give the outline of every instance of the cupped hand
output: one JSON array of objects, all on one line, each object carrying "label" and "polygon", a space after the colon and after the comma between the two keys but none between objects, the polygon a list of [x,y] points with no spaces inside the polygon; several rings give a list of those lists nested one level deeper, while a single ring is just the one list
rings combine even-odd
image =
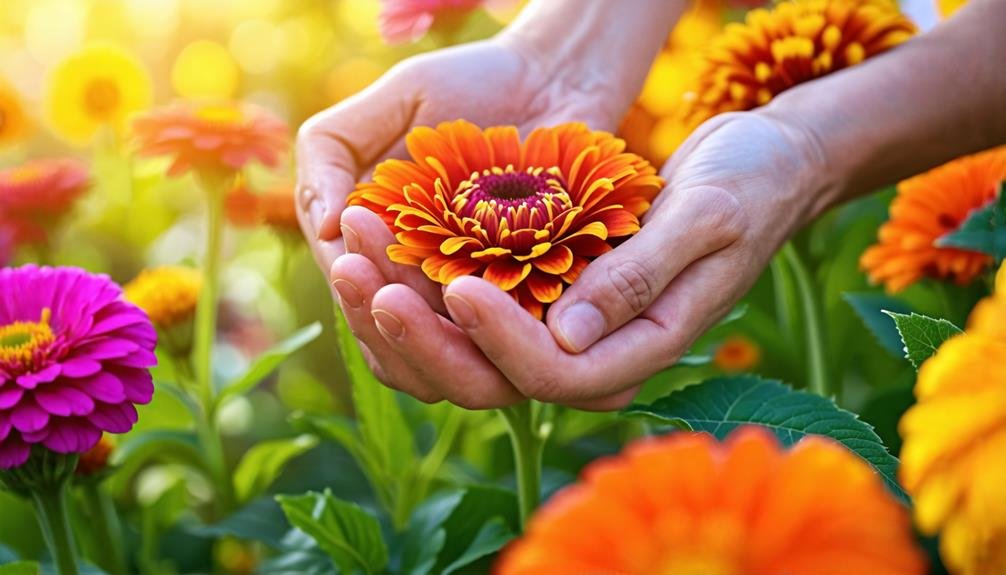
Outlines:
[{"label": "cupped hand", "polygon": [[[613,130],[624,113],[625,98],[609,94],[589,70],[583,73],[568,66],[558,68],[540,60],[533,52],[505,37],[445,50],[405,60],[365,91],[306,121],[298,136],[298,216],[319,266],[330,275],[348,321],[376,373],[385,383],[429,402],[445,398],[467,407],[489,407],[519,401],[522,396],[473,344],[467,335],[437,313],[445,314],[441,287],[428,280],[419,268],[391,264],[384,250],[395,238],[375,215],[361,208],[345,209],[347,197],[360,179],[367,178],[376,164],[385,159],[406,156],[404,137],[413,128],[463,118],[485,127],[503,124],[515,125],[524,135],[534,128],[573,120],[584,121],[596,129]],[[390,300],[406,330],[404,338],[422,337],[423,348],[403,351],[403,343],[380,329],[376,318],[391,321],[376,303]]]}]

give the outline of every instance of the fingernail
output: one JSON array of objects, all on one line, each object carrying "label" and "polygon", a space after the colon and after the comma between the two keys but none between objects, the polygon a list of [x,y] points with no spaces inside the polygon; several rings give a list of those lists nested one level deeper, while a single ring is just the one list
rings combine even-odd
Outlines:
[{"label": "fingernail", "polygon": [[348,225],[342,224],[340,227],[344,240],[345,248],[347,253],[358,253],[360,249],[360,239],[357,233],[350,227]]},{"label": "fingernail", "polygon": [[462,297],[455,294],[448,294],[444,296],[445,304],[454,322],[462,328],[471,329],[477,327],[478,318],[475,309]]},{"label": "fingernail", "polygon": [[604,317],[598,309],[589,302],[583,301],[573,304],[560,314],[557,321],[557,329],[561,338],[565,340],[567,347],[579,353],[594,343],[603,336],[606,324]]},{"label": "fingernail", "polygon": [[354,284],[347,280],[341,279],[336,279],[331,283],[338,293],[341,300],[345,305],[353,309],[359,308],[363,302],[363,294]]},{"label": "fingernail", "polygon": [[384,310],[378,309],[374,309],[371,313],[379,329],[388,335],[394,338],[399,338],[404,334],[405,330],[404,326],[400,320],[392,314]]}]

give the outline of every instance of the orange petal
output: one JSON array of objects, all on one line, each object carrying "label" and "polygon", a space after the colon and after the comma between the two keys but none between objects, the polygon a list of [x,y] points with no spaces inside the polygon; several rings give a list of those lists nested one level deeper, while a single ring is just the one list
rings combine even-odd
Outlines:
[{"label": "orange petal", "polygon": [[561,245],[555,245],[545,254],[535,259],[532,263],[538,269],[544,272],[557,275],[564,274],[569,271],[573,264],[574,259],[573,253],[567,246]]},{"label": "orange petal", "polygon": [[521,264],[508,259],[499,259],[489,265],[483,273],[483,278],[498,286],[502,291],[509,291],[516,287],[521,282],[530,274],[532,267],[530,263]]},{"label": "orange petal", "polygon": [[563,290],[563,282],[559,277],[552,275],[541,273],[534,273],[529,275],[526,281],[527,287],[533,297],[538,301],[544,304],[551,303],[557,300],[560,296]]}]

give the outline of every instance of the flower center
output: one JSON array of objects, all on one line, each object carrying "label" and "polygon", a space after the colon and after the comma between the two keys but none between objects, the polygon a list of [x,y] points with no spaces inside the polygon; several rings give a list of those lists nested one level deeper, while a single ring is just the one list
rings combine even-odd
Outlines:
[{"label": "flower center", "polygon": [[196,117],[208,123],[214,124],[231,125],[236,125],[244,122],[244,116],[241,110],[235,106],[221,105],[207,106],[202,107],[196,111]]},{"label": "flower center", "polygon": [[573,207],[558,169],[530,168],[522,172],[515,171],[511,165],[503,169],[497,167],[478,173],[473,173],[469,179],[462,183],[452,201],[456,212],[463,217],[470,217],[485,223],[490,212],[496,216],[493,220],[508,220],[511,228],[520,227],[538,228],[561,211]]},{"label": "flower center", "polygon": [[104,121],[108,120],[119,106],[121,101],[121,94],[118,86],[114,81],[107,78],[96,78],[89,82],[85,90],[84,99],[86,108],[90,115],[99,120]]},{"label": "flower center", "polygon": [[40,321],[36,322],[16,322],[0,327],[0,366],[12,372],[15,367],[19,371],[34,365],[47,350],[54,340],[54,336],[50,326],[51,311],[48,307],[42,310]]}]

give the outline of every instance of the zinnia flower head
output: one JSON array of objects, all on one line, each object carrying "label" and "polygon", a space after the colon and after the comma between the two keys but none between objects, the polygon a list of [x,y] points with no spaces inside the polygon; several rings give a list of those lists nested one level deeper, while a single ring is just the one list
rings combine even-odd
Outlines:
[{"label": "zinnia flower head", "polygon": [[194,317],[202,284],[201,272],[192,268],[180,266],[162,266],[143,271],[133,280],[124,286],[124,298],[145,311],[156,328],[170,329],[190,321]]},{"label": "zinnia flower head", "polygon": [[740,334],[727,337],[717,348],[712,361],[716,367],[726,372],[741,372],[753,369],[761,360],[761,349],[756,343]]},{"label": "zinnia flower head", "polygon": [[686,95],[682,112],[686,124],[696,126],[711,117],[724,112],[749,110],[768,103],[774,96],[794,86],[859,63],[904,42],[916,33],[915,25],[899,11],[893,0],[783,0],[770,9],[757,9],[748,13],[744,24],[731,24],[709,46],[695,90]]},{"label": "zinnia flower head", "polygon": [[559,492],[531,519],[526,534],[504,552],[496,571],[498,575],[550,574],[691,575],[921,575],[927,565],[915,545],[908,511],[888,493],[881,479],[867,463],[837,443],[817,435],[806,438],[790,449],[782,449],[773,434],[761,427],[745,427],[733,432],[723,444],[706,434],[683,432],[633,443],[622,454],[594,462],[584,472],[580,482]]},{"label": "zinnia flower head", "polygon": [[590,131],[584,124],[572,123],[534,130],[522,144],[515,126],[490,127],[484,131],[464,120],[415,129],[405,139],[412,161],[389,160],[377,166],[372,183],[361,183],[349,198],[350,205],[362,205],[381,215],[400,243],[388,247],[389,259],[399,263],[420,266],[430,279],[445,285],[461,275],[478,275],[511,294],[519,304],[540,319],[546,305],[558,299],[565,287],[576,279],[590,259],[609,251],[613,244],[638,231],[640,218],[664,183],[652,166],[640,157],[624,152],[625,143],[607,133]]},{"label": "zinnia flower head", "polygon": [[52,72],[47,89],[46,100],[49,121],[54,131],[68,141],[82,144],[88,142],[100,128],[107,126],[120,133],[124,131],[131,115],[150,106],[152,99],[152,85],[148,72],[136,57],[122,48],[111,44],[102,43],[89,46],[65,59]]},{"label": "zinnia flower head", "polygon": [[414,42],[425,36],[434,25],[452,24],[456,25],[471,12],[483,6],[500,7],[512,4],[515,0],[382,0],[379,25],[382,37],[390,44]]},{"label": "zinnia flower head", "polygon": [[42,446],[56,453],[84,453],[98,443],[103,432],[124,433],[130,430],[138,417],[134,404],[149,403],[154,389],[149,369],[155,362],[156,333],[144,312],[122,299],[121,289],[106,276],[94,275],[75,268],[41,268],[30,265],[0,270],[0,469],[16,468],[26,461],[33,446]]},{"label": "zinnia flower head", "polygon": [[297,219],[294,191],[292,186],[283,184],[259,193],[253,193],[244,183],[239,183],[227,196],[225,206],[228,219],[234,226],[251,228],[265,225],[280,233],[300,234],[299,223]]},{"label": "zinnia flower head", "polygon": [[25,113],[21,100],[16,91],[0,78],[0,148],[8,147],[23,141],[30,131],[30,124]]},{"label": "zinnia flower head", "polygon": [[899,183],[897,196],[891,203],[889,220],[879,230],[878,243],[867,250],[859,262],[873,283],[883,283],[889,292],[898,292],[924,277],[953,281],[960,285],[966,285],[987,270],[993,260],[987,254],[949,247],[939,247],[935,244],[939,238],[958,229],[973,211],[982,207],[995,198],[1000,185],[1006,178],[1006,146],[959,159]]},{"label": "zinnia flower head", "polygon": [[0,171],[0,213],[14,232],[18,242],[36,242],[45,240],[47,230],[72,209],[77,199],[89,189],[90,178],[87,166],[81,162],[71,159],[33,160],[20,166]]},{"label": "zinnia flower head", "polygon": [[289,142],[287,125],[268,111],[255,106],[230,103],[178,103],[150,112],[138,118],[133,125],[142,156],[169,156],[172,161],[168,176],[179,176],[191,170],[204,174],[229,175],[236,173],[252,162],[258,162],[268,167],[276,167],[287,150]]},{"label": "zinnia flower head", "polygon": [[949,339],[921,367],[915,389],[917,403],[906,412],[898,426],[904,441],[901,456],[900,479],[914,499],[917,525],[923,533],[934,535],[939,532],[941,555],[951,572],[963,575],[992,575],[1006,572],[1006,326],[1006,293],[997,288],[995,295],[980,302],[972,312],[966,332]]}]

